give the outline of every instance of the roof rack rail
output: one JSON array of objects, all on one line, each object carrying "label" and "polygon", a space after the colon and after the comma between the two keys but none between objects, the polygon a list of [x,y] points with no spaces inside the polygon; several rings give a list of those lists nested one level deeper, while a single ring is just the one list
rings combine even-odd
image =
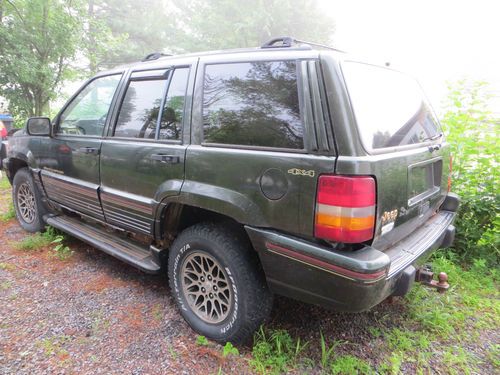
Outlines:
[{"label": "roof rack rail", "polygon": [[144,62],[147,61],[156,60],[160,58],[160,57],[169,56],[174,56],[171,54],[167,54],[159,52],[156,52],[148,54],[145,58],[140,61]]},{"label": "roof rack rail", "polygon": [[278,37],[271,39],[263,44],[261,48],[265,49],[266,48],[287,48],[292,47],[295,43],[295,45],[300,44],[319,47],[332,50],[339,52],[344,52],[344,51],[322,44],[311,42],[301,40],[288,36],[283,37]]},{"label": "roof rack rail", "polygon": [[[286,37],[277,37],[269,40],[262,45],[261,48],[276,48],[291,47],[292,45],[295,41],[292,37],[288,37],[284,36]],[[280,44],[276,44],[280,42],[282,43]]]}]

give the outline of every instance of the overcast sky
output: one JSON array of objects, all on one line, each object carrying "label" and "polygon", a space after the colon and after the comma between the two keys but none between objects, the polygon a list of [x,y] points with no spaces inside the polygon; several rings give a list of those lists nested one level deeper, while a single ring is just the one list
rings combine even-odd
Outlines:
[{"label": "overcast sky", "polygon": [[446,94],[446,81],[452,81],[465,77],[488,81],[491,85],[492,94],[498,97],[492,101],[492,109],[500,113],[500,2],[493,0],[477,0],[471,1],[453,0],[420,0],[416,1],[376,0],[319,0],[323,8],[335,18],[336,30],[333,38],[335,47],[359,55],[391,62],[392,66],[410,73],[418,78],[437,110],[439,111],[442,99]]}]

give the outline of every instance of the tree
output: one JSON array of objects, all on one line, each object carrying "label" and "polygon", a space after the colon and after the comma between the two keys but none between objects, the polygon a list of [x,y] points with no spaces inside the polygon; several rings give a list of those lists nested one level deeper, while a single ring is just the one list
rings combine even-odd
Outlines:
[{"label": "tree", "polygon": [[172,8],[168,6],[166,0],[145,0],[141,1],[131,0],[89,0],[89,12],[94,23],[101,26],[105,25],[110,31],[117,48],[111,49],[107,48],[98,53],[96,66],[107,68],[141,59],[151,52],[178,52],[174,45],[180,38]]},{"label": "tree", "polygon": [[62,82],[72,77],[75,71],[71,64],[79,45],[79,37],[82,32],[82,26],[79,18],[80,8],[55,0],[19,0],[13,1],[7,0],[2,2],[2,17],[0,21],[0,94],[8,99],[12,112],[20,113],[27,116],[42,115],[47,107],[51,99],[55,97]]},{"label": "tree", "polygon": [[120,47],[113,51],[105,51],[101,59],[100,66],[111,66],[137,60],[152,52],[181,53],[207,50],[257,46],[272,37],[290,35],[302,39],[325,43],[329,43],[334,29],[334,21],[319,10],[317,0],[264,0],[254,1],[232,0],[193,0],[187,2],[183,0],[146,0],[139,2],[132,0],[90,0],[94,3],[93,12],[96,20],[107,25],[114,37],[121,38]]},{"label": "tree", "polygon": [[184,33],[182,40],[179,40],[179,47],[187,51],[197,51],[211,49],[233,48],[259,46],[264,42],[273,37],[289,35],[297,38],[326,44],[330,42],[334,29],[334,23],[332,19],[321,11],[316,0],[260,0],[256,1],[238,0],[195,0],[187,2],[183,0],[172,0],[178,10],[178,15],[176,19],[180,20],[180,28]]},{"label": "tree", "polygon": [[106,24],[95,18],[93,12],[94,0],[69,0],[65,1],[53,0],[0,0],[0,95],[5,96],[10,102],[10,110],[18,117],[40,116],[47,113],[49,102],[59,96],[62,85],[72,79],[91,76],[99,70],[98,60],[105,52],[118,48],[119,36],[113,37]]}]

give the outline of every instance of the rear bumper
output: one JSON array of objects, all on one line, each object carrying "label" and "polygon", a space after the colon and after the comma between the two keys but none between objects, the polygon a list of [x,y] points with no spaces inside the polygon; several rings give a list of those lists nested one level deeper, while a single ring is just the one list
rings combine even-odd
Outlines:
[{"label": "rear bumper", "polygon": [[270,289],[275,293],[310,303],[320,305],[340,311],[357,312],[366,310],[376,305],[391,295],[404,295],[409,291],[415,279],[415,271],[429,256],[436,248],[449,246],[453,241],[455,230],[453,224],[455,212],[441,210],[412,234],[389,249],[383,252],[368,246],[362,249],[351,252],[334,251],[330,248],[272,231],[249,227],[245,227],[254,247],[258,252]]}]

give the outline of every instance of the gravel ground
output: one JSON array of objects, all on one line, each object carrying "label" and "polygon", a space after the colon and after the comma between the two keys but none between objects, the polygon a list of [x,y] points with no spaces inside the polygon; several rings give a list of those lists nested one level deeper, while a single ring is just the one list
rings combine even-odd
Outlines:
[{"label": "gravel ground", "polygon": [[[178,312],[167,286],[167,277],[147,275],[74,239],[70,244],[75,254],[64,262],[51,256],[48,249],[27,252],[14,249],[13,244],[27,236],[14,219],[6,223],[0,223],[0,288],[0,374],[71,374],[75,373],[104,374],[215,374],[220,368],[227,374],[252,373],[247,361],[251,358],[251,348],[240,348],[240,355],[222,358],[220,345],[200,346],[196,344],[197,336],[184,321]],[[293,337],[300,337],[302,342],[311,341],[306,354],[313,359],[318,359],[319,331],[323,332],[327,341],[343,340],[339,354],[352,354],[376,365],[388,353],[380,338],[374,337],[371,328],[383,329],[397,325],[405,309],[404,301],[384,302],[369,312],[361,314],[344,314],[336,313],[283,298],[276,298],[269,327],[287,329]],[[8,192],[0,192],[0,211],[6,207]],[[320,365],[314,364],[307,372],[320,373]],[[498,332],[494,331],[487,341],[498,342]],[[402,370],[406,373],[415,372],[410,365]],[[471,351],[481,351],[482,346],[479,342]],[[486,366],[483,373],[490,373],[491,367]]]}]

